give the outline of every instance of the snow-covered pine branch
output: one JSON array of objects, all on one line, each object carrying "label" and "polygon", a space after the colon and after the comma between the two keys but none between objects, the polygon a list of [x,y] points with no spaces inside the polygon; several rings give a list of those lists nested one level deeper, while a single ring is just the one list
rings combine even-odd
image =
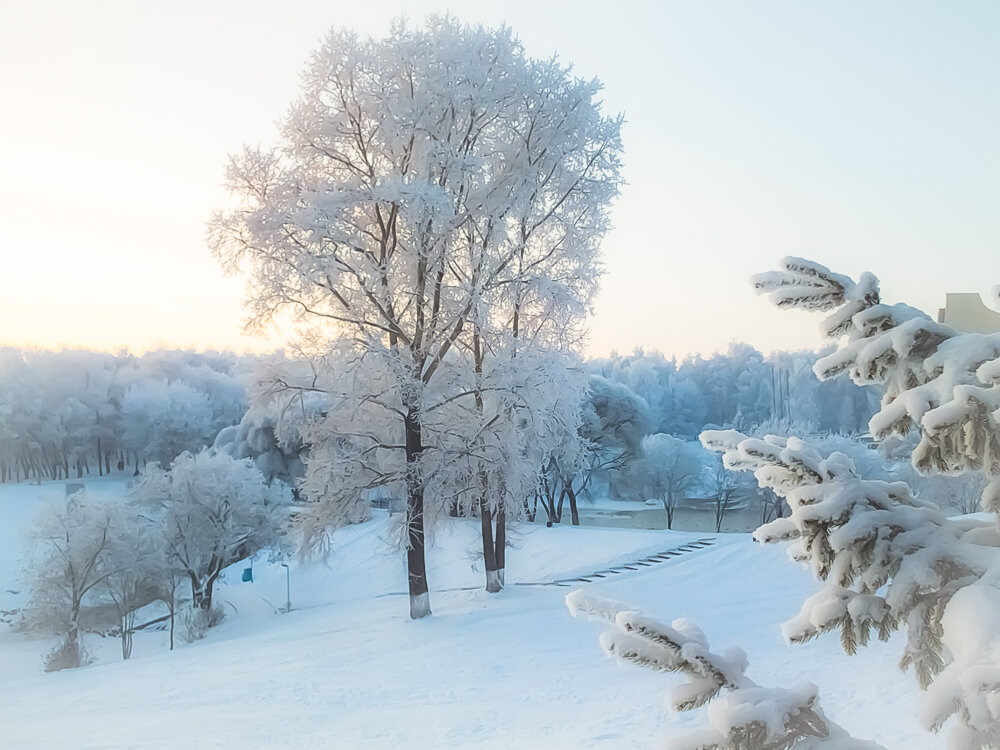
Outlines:
[{"label": "snow-covered pine branch", "polygon": [[922,687],[928,688],[921,717],[926,728],[937,730],[954,713],[961,724],[952,737],[957,748],[995,747],[1000,740],[1000,681],[986,676],[1000,673],[995,654],[1000,653],[1000,552],[994,524],[973,519],[948,519],[937,508],[915,499],[905,483],[863,479],[850,458],[838,451],[825,455],[803,439],[768,436],[760,440],[729,430],[703,432],[701,439],[706,448],[721,451],[727,468],[752,471],[760,484],[785,497],[792,514],[758,528],[754,537],[765,544],[792,539],[789,555],[809,566],[825,585],[805,602],[798,616],[785,624],[782,631],[790,642],[803,642],[831,630],[839,630],[843,647],[849,654],[868,643],[872,633],[885,641],[894,630],[906,627],[907,641],[900,667],[913,666]]},{"label": "snow-covered pine branch", "polygon": [[706,726],[685,737],[671,738],[666,746],[672,750],[759,750],[763,748],[843,750],[880,750],[878,744],[852,738],[847,731],[827,718],[820,707],[816,687],[808,684],[789,689],[760,687],[746,675],[747,658],[742,649],[732,648],[723,653],[713,652],[704,633],[691,621],[679,618],[668,625],[626,608],[618,603],[575,590],[565,598],[571,615],[595,618],[610,623],[610,628],[600,636],[601,646],[618,660],[662,671],[685,673],[689,681],[668,690],[667,701],[674,711],[686,711],[706,705]]},{"label": "snow-covered pine branch", "polygon": [[818,360],[813,369],[822,380],[846,372],[859,385],[876,385],[883,391],[881,409],[870,420],[871,433],[878,439],[919,429],[920,440],[911,457],[918,470],[953,473],[969,470],[984,472],[990,479],[981,499],[985,510],[1000,511],[1000,334],[963,334],[933,320],[921,311],[903,304],[889,305],[881,303],[877,278],[867,272],[856,282],[811,261],[791,257],[781,260],[781,270],[755,276],[752,280],[758,293],[767,294],[776,306],[830,311],[821,330],[831,341],[848,336],[836,351]]}]

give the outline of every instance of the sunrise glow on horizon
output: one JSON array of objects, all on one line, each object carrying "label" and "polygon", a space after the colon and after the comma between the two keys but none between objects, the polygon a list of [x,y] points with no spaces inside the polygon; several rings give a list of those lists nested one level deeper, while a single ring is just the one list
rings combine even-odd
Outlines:
[{"label": "sunrise glow on horizon", "polygon": [[614,229],[603,242],[606,273],[590,325],[589,353],[598,356],[639,346],[677,356],[723,350],[738,339],[764,350],[819,347],[818,316],[780,314],[754,296],[748,275],[771,269],[784,254],[810,257],[842,273],[875,272],[889,301],[906,301],[934,314],[948,292],[986,292],[1000,280],[998,148],[1000,63],[993,47],[1000,9],[986,2],[946,8],[927,3],[753,4],[618,3],[612,15],[602,3],[574,4],[574,13],[535,3],[370,2],[363,7],[307,3],[283,10],[280,22],[264,3],[176,4],[168,12],[127,2],[34,4],[14,1],[0,9],[0,81],[5,113],[0,122],[0,240],[6,269],[0,280],[0,345],[144,350],[158,346],[261,351],[283,347],[288,331],[263,339],[242,334],[242,279],[226,279],[205,245],[205,221],[227,198],[220,185],[227,154],[247,143],[268,143],[297,89],[299,72],[325,30],[334,25],[377,35],[402,11],[417,23],[426,13],[449,10],[466,22],[511,26],[533,57],[557,54],[581,75],[603,80],[605,112],[624,112],[625,187],[613,210]]}]

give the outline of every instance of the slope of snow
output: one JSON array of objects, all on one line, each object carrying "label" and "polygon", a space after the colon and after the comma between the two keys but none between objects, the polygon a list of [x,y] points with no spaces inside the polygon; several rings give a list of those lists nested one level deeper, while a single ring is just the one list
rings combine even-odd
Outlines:
[{"label": "slope of snow", "polygon": [[[596,640],[602,626],[571,619],[563,602],[568,587],[513,585],[494,597],[480,590],[482,574],[475,564],[478,523],[455,520],[436,535],[429,559],[434,617],[416,622],[408,621],[402,556],[392,552],[393,522],[383,515],[340,533],[328,566],[290,566],[292,613],[276,614],[285,602],[285,569],[277,562],[255,561],[253,583],[240,583],[241,564],[230,571],[217,596],[226,603],[227,619],[205,639],[167,653],[165,632],[139,633],[130,662],[117,661],[117,641],[88,636],[86,643],[97,659],[90,667],[53,674],[42,673],[41,660],[54,641],[23,636],[0,624],[0,706],[5,707],[0,746],[16,748],[217,748],[227,750],[254,748],[643,748],[657,746],[671,730],[698,721],[697,713],[673,716],[664,709],[664,692],[681,678],[616,664],[603,655]],[[744,534],[718,536],[715,546],[587,586],[589,591],[624,602],[664,621],[686,616],[702,626],[715,648],[739,644],[750,654],[750,675],[760,684],[777,686],[806,681],[817,683],[825,712],[858,736],[908,750],[943,747],[945,739],[919,731],[914,715],[919,692],[912,677],[896,669],[901,643],[875,644],[862,656],[844,657],[834,636],[791,648],[781,640],[779,626],[815,588],[807,573],[787,561],[781,549],[758,547]],[[528,526],[519,531],[509,555],[508,581],[537,583],[601,569],[675,546],[705,535],[643,530]],[[62,493],[62,485],[0,487],[0,578],[3,589],[18,591],[15,546],[41,496]],[[23,604],[23,594],[7,594],[0,610]]]}]

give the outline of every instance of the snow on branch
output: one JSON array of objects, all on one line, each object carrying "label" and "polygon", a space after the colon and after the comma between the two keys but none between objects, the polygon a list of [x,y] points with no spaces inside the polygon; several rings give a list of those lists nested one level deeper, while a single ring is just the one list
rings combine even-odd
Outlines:
[{"label": "snow on branch", "polygon": [[781,270],[755,275],[751,280],[758,294],[766,294],[776,306],[825,311],[835,310],[825,321],[825,334],[830,337],[838,336],[850,329],[852,315],[879,303],[878,278],[866,273],[856,282],[846,276],[834,273],[820,264],[797,257],[786,257],[780,261]]},{"label": "snow on branch", "polygon": [[700,436],[705,447],[722,452],[726,466],[752,471],[760,484],[785,497],[792,514],[756,529],[755,539],[767,543],[792,539],[789,556],[809,566],[824,585],[804,603],[798,616],[785,624],[782,631],[789,642],[803,642],[829,631],[839,630],[844,651],[853,653],[874,635],[886,641],[892,632],[905,626],[908,638],[900,667],[913,666],[922,687],[928,690],[922,713],[924,726],[935,731],[954,713],[960,720],[951,741],[959,748],[996,747],[1000,739],[1000,593],[1000,551],[993,523],[967,518],[953,520],[914,497],[905,483],[863,479],[851,459],[838,451],[824,455],[805,441],[794,438],[752,438],[731,431],[707,431]]},{"label": "snow on branch", "polygon": [[672,739],[668,746],[673,750],[757,750],[764,748],[843,750],[876,750],[882,746],[854,738],[822,713],[815,686],[808,684],[789,689],[761,687],[746,676],[747,660],[745,652],[737,648],[721,653],[711,651],[707,638],[696,624],[680,618],[668,625],[628,609],[618,603],[575,590],[565,598],[573,616],[588,616],[609,623],[611,627],[600,637],[601,647],[619,660],[658,670],[684,673],[689,681],[668,690],[667,701],[676,712],[706,706],[706,726],[687,737]]},{"label": "snow on branch", "polygon": [[1000,511],[1000,334],[964,334],[935,321],[921,311],[903,304],[887,305],[880,301],[877,279],[867,272],[856,282],[815,263],[798,258],[784,258],[780,269],[751,278],[757,293],[767,294],[775,306],[832,311],[823,324],[823,334],[832,341],[847,337],[837,350],[817,361],[813,370],[823,380],[845,372],[859,385],[877,385],[883,392],[881,407],[868,424],[877,439],[919,430],[921,439],[912,456],[913,465],[920,471],[954,473],[971,470],[984,472],[992,480],[981,498],[985,510]]}]

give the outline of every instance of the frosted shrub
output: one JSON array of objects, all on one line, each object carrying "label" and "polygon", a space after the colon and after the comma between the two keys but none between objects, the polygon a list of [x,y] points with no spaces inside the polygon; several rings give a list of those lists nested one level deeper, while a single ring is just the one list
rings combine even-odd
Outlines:
[{"label": "frosted shrub", "polygon": [[191,643],[205,638],[209,629],[218,626],[224,619],[225,615],[222,606],[214,606],[210,609],[206,610],[199,607],[186,610],[181,618],[181,636],[185,642]]},{"label": "frosted shrub", "polygon": [[44,671],[51,672],[81,667],[91,663],[91,658],[78,639],[72,639],[65,635],[53,650],[44,657]]}]

